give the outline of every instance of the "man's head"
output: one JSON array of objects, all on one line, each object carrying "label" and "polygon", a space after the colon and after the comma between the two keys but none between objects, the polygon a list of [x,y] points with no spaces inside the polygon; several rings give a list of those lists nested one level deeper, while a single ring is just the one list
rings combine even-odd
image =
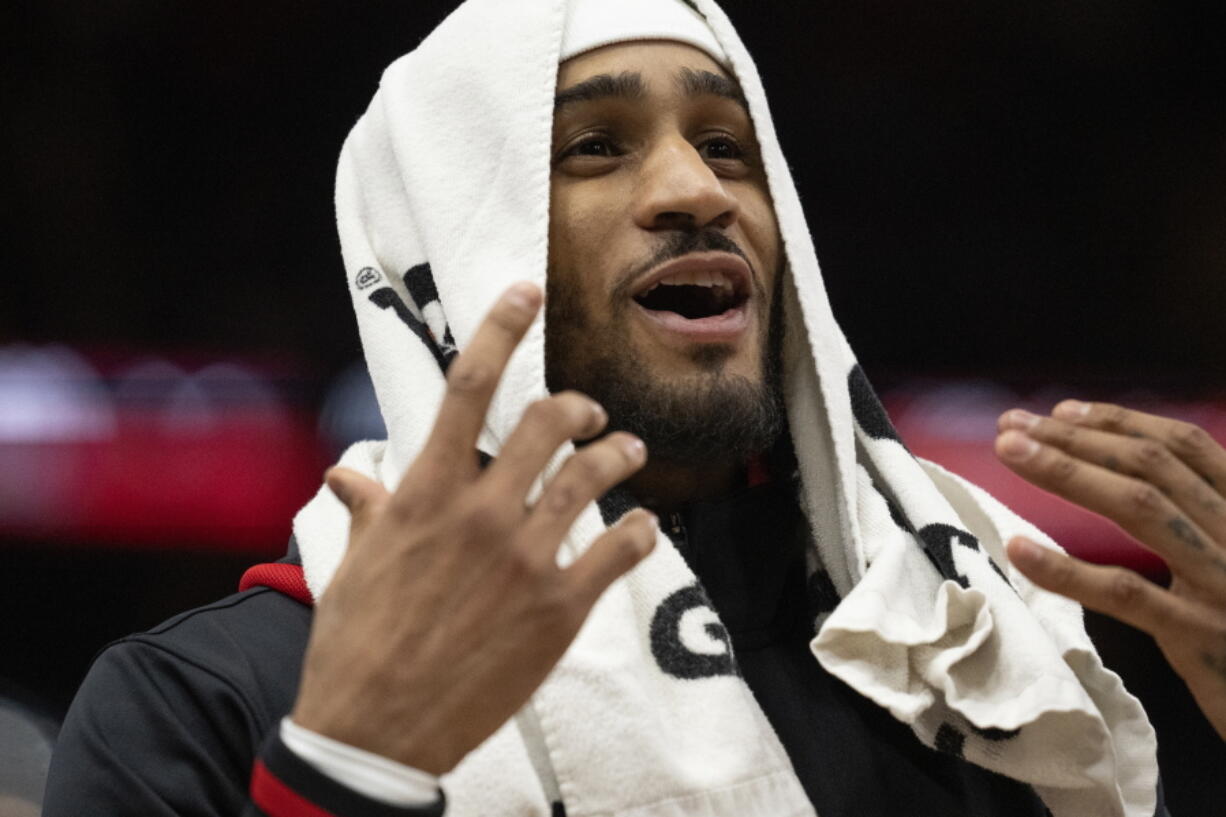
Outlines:
[{"label": "man's head", "polygon": [[610,411],[610,427],[630,430],[645,438],[654,459],[692,467],[741,459],[772,444],[783,423],[778,392],[776,291],[784,261],[779,232],[749,113],[735,80],[703,50],[676,41],[653,40],[607,45],[564,61],[559,70],[553,132],[546,337],[549,389],[575,388],[590,394]]}]

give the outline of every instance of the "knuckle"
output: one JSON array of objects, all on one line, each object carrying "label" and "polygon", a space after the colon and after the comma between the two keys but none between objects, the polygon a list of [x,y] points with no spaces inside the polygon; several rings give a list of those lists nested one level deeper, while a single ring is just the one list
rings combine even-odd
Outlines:
[{"label": "knuckle", "polygon": [[496,379],[494,371],[491,367],[480,362],[467,360],[461,355],[450,368],[447,378],[448,389],[454,393],[465,395],[479,394],[489,389]]},{"label": "knuckle", "polygon": [[555,511],[560,513],[578,504],[581,498],[581,492],[575,484],[568,479],[561,477],[549,488],[549,506]]},{"label": "knuckle", "polygon": [[1176,424],[1171,433],[1171,440],[1178,451],[1186,456],[1197,457],[1203,454],[1213,443],[1212,437],[1201,427],[1191,423],[1180,422]]},{"label": "knuckle", "polygon": [[1113,570],[1107,581],[1105,589],[1105,599],[1112,609],[1123,610],[1130,610],[1135,608],[1144,601],[1146,592],[1145,580],[1135,573],[1123,569]]},{"label": "knuckle", "polygon": [[1201,479],[1196,479],[1193,485],[1193,501],[1209,515],[1218,518],[1226,517],[1226,504],[1219,493],[1212,489]]},{"label": "knuckle", "polygon": [[522,309],[504,301],[497,304],[489,313],[488,319],[491,325],[506,333],[518,333],[531,316],[524,313]]},{"label": "knuckle", "polygon": [[[507,549],[507,565],[511,575],[524,579],[530,580],[540,577],[547,572],[548,564],[538,548],[514,545]],[[547,600],[543,598],[539,601]]]},{"label": "knuckle", "polygon": [[598,450],[589,449],[573,457],[573,468],[575,480],[584,485],[599,485],[605,481],[607,470]]},{"label": "knuckle", "polygon": [[611,575],[607,579],[611,581],[635,565],[647,548],[641,531],[628,528],[620,531],[609,540],[607,551]]},{"label": "knuckle", "polygon": [[1109,429],[1114,430],[1122,429],[1127,422],[1129,414],[1127,409],[1119,405],[1113,404],[1099,403],[1093,405],[1102,420],[1102,425]]},{"label": "knuckle", "polygon": [[594,401],[579,392],[571,390],[560,393],[556,397],[559,407],[564,411],[564,416],[560,418],[566,423],[566,429],[569,435],[591,428],[598,414],[594,409]]},{"label": "knuckle", "polygon": [[1052,422],[1040,424],[1039,429],[1049,434],[1053,443],[1059,447],[1070,448],[1077,442],[1079,435],[1078,427],[1070,423],[1062,423]]},{"label": "knuckle", "polygon": [[577,392],[570,391],[560,393],[532,402],[525,413],[525,418],[534,426],[570,437],[587,428],[592,424],[593,416],[590,406],[591,401]]},{"label": "knuckle", "polygon": [[1161,443],[1151,440],[1140,440],[1134,447],[1134,456],[1138,464],[1144,469],[1157,469],[1169,464],[1172,455],[1169,449]]},{"label": "knuckle", "polygon": [[1075,584],[1077,576],[1075,563],[1069,559],[1059,559],[1051,562],[1046,568],[1046,579],[1045,583],[1058,590],[1071,588]]},{"label": "knuckle", "polygon": [[1068,483],[1077,473],[1079,468],[1078,462],[1069,456],[1060,455],[1053,458],[1046,469],[1049,479],[1058,484]]},{"label": "knuckle", "polygon": [[508,528],[507,514],[500,503],[491,501],[475,501],[467,504],[463,516],[465,524],[473,536],[479,539],[501,534]]},{"label": "knuckle", "polygon": [[551,397],[537,400],[532,402],[525,412],[525,418],[533,424],[545,427],[553,427],[560,421],[565,419],[565,412],[559,404],[557,397]]},{"label": "knuckle", "polygon": [[553,512],[562,513],[590,501],[602,492],[610,481],[606,468],[598,456],[599,451],[589,447],[571,458],[547,489],[548,506]]},{"label": "knuckle", "polygon": [[1165,498],[1159,489],[1146,482],[1138,482],[1131,487],[1129,502],[1131,509],[1136,515],[1149,518],[1157,514],[1162,510],[1165,503]]}]

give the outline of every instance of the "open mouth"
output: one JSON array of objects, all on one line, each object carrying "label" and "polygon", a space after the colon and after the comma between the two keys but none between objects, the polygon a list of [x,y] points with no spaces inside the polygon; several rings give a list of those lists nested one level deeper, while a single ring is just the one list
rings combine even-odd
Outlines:
[{"label": "open mouth", "polygon": [[718,270],[691,270],[673,272],[654,281],[645,289],[634,296],[634,300],[645,309],[654,312],[672,312],[688,320],[693,320],[718,316],[742,306],[748,299],[748,289],[741,277]]}]

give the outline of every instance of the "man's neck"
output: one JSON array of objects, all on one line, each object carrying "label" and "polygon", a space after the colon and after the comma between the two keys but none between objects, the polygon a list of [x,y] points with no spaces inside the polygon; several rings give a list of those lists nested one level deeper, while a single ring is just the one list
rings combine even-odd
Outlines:
[{"label": "man's neck", "polygon": [[707,499],[727,494],[734,490],[744,473],[743,465],[732,463],[707,464],[700,467],[656,461],[649,462],[643,469],[624,483],[624,487],[644,506],[657,513],[668,513],[691,501]]}]

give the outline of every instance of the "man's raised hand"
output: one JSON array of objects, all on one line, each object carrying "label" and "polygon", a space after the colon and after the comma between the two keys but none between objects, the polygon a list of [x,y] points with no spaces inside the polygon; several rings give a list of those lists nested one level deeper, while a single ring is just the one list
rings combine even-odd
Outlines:
[{"label": "man's raised hand", "polygon": [[1018,537],[1007,544],[1010,560],[1038,586],[1068,596],[1086,607],[1110,615],[1151,634],[1219,734],[1226,740],[1226,452],[1201,427],[1108,404],[1064,401],[1046,418],[1015,409],[1001,416],[996,453],[1009,468],[1036,485],[1109,518],[1165,560],[1173,575],[1167,590],[1124,568],[1091,565]]},{"label": "man's raised hand", "polygon": [[318,600],[293,720],[305,728],[431,773],[445,773],[511,717],[524,704],[560,658],[601,593],[652,549],[657,529],[654,515],[637,509],[597,539],[573,564],[562,570],[556,563],[559,544],[584,507],[641,468],[647,457],[641,440],[619,431],[585,447],[567,461],[531,508],[526,504],[531,486],[562,443],[592,438],[604,429],[608,417],[594,401],[576,392],[563,392],[532,404],[489,468],[479,468],[475,444],[506,364],[541,306],[540,289],[517,283],[502,296],[449,369],[445,396],[428,441],[393,493],[353,470],[333,468],[326,482],[351,512],[350,546],[326,593]]}]

